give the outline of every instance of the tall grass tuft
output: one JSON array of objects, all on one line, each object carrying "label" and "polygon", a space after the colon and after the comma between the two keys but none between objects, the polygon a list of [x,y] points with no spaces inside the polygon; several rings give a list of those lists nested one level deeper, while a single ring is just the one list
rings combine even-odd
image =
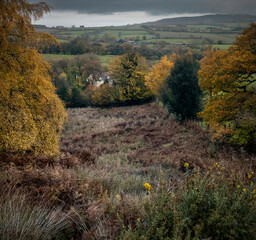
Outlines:
[{"label": "tall grass tuft", "polygon": [[16,194],[11,196],[11,194],[5,194],[0,197],[0,239],[5,240],[47,240],[57,236],[61,231],[69,227],[68,219],[68,215],[61,213],[61,209],[48,209],[44,207],[38,206],[34,207],[27,205],[25,196],[20,196]]}]

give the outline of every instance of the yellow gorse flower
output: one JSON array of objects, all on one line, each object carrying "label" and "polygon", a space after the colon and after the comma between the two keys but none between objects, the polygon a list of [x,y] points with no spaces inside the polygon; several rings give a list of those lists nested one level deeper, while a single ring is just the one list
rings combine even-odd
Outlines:
[{"label": "yellow gorse flower", "polygon": [[149,183],[145,183],[144,186],[149,192],[151,189],[151,185]]},{"label": "yellow gorse flower", "polygon": [[187,169],[189,167],[189,163],[185,162],[187,163],[184,163],[184,165]]},{"label": "yellow gorse flower", "polygon": [[252,173],[247,173],[248,177],[248,179],[250,179],[254,173],[255,172],[250,172]]}]

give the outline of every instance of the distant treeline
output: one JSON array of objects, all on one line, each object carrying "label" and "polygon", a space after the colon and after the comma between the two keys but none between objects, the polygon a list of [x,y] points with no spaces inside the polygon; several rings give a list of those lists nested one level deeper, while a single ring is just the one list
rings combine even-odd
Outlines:
[{"label": "distant treeline", "polygon": [[76,38],[68,42],[62,42],[58,45],[52,45],[44,47],[41,52],[45,54],[56,54],[75,55],[79,55],[88,53],[92,53],[100,55],[121,55],[130,52],[136,51],[142,56],[149,60],[159,60],[162,56],[166,55],[171,54],[175,51],[179,50],[172,46],[167,44],[163,41],[159,41],[159,43],[154,47],[150,47],[145,44],[139,44],[135,41],[127,41],[121,40],[117,41],[113,40],[108,42],[95,42],[89,41],[84,38]]}]

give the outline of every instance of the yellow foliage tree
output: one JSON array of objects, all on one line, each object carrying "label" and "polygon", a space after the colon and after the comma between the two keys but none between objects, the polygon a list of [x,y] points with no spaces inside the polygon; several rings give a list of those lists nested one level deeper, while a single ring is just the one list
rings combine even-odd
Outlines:
[{"label": "yellow foliage tree", "polygon": [[44,13],[49,11],[49,7],[45,3],[31,4],[24,0],[2,0],[0,3],[0,100],[0,152],[31,152],[52,155],[58,153],[59,134],[66,116],[65,110],[61,101],[55,93],[55,89],[51,82],[49,65],[44,60],[36,51],[37,42],[40,35],[36,33],[31,22],[31,17],[40,18]]},{"label": "yellow foliage tree", "polygon": [[107,84],[102,84],[102,85],[97,88],[96,87],[93,91],[92,98],[92,103],[97,106],[109,106],[114,104],[116,100],[115,93],[115,88]]},{"label": "yellow foliage tree", "polygon": [[137,53],[127,53],[117,57],[112,60],[109,65],[109,71],[114,81],[119,97],[119,101],[124,102],[135,101],[150,98],[151,94],[150,90],[145,86],[145,77],[148,70],[148,66],[144,57],[142,57]]},{"label": "yellow foliage tree", "polygon": [[256,90],[255,86],[256,80],[256,24],[252,24],[249,28],[245,29],[243,32],[229,49],[224,51],[210,52],[201,60],[201,69],[199,72],[199,84],[202,89],[209,92],[209,99],[204,111],[200,114],[206,123],[210,125],[216,139],[227,139],[234,144],[244,146],[255,146],[256,142]]},{"label": "yellow foliage tree", "polygon": [[177,55],[175,54],[174,53],[171,57],[163,56],[160,61],[160,62],[152,66],[152,67],[147,75],[145,76],[145,80],[146,80],[145,84],[152,92],[155,96],[159,97],[160,91],[163,85],[164,81],[170,74],[170,72],[174,65],[175,60],[177,59]]}]

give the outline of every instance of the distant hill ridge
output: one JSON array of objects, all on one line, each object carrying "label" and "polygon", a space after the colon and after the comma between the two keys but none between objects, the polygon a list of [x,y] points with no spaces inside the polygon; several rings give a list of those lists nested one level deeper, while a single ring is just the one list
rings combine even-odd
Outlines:
[{"label": "distant hill ridge", "polygon": [[208,15],[193,17],[184,17],[172,18],[162,19],[157,21],[151,22],[146,23],[146,25],[162,25],[183,24],[209,24],[224,23],[228,23],[251,22],[256,22],[256,15],[238,14],[215,14],[213,15]]}]

